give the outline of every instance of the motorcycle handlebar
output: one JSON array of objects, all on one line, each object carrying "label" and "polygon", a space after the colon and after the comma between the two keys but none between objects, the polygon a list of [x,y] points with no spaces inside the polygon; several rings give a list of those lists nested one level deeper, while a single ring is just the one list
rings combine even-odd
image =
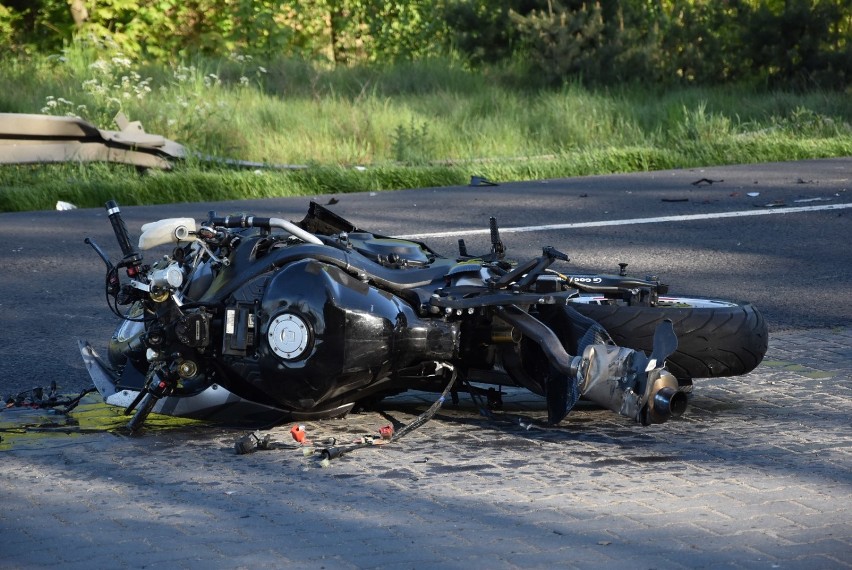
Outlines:
[{"label": "motorcycle handlebar", "polygon": [[119,205],[114,200],[106,201],[105,207],[114,232],[124,258],[133,262],[138,262],[139,255],[135,250],[131,243],[128,231],[124,222],[121,216]]},{"label": "motorcycle handlebar", "polygon": [[278,228],[284,230],[306,242],[321,245],[323,244],[322,240],[289,221],[277,218],[271,218],[242,215],[240,216],[210,217],[208,223],[213,226],[228,228],[247,228],[252,227],[268,229],[271,228]]},{"label": "motorcycle handlebar", "polygon": [[266,227],[269,227],[269,218],[264,218],[245,215],[241,215],[239,216],[227,216],[221,217],[210,216],[209,221],[210,225],[219,227],[230,228]]},{"label": "motorcycle handlebar", "polygon": [[127,428],[132,434],[136,434],[141,428],[157,402],[157,398],[149,392],[150,393],[146,393],[133,417],[127,424]]}]

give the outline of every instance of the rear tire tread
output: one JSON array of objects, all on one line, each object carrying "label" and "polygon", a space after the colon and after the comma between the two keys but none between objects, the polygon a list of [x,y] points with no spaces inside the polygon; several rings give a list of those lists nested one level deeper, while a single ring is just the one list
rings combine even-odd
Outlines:
[{"label": "rear tire tread", "polygon": [[666,319],[672,320],[678,339],[678,350],[667,359],[668,369],[682,382],[688,382],[695,378],[719,377],[744,374],[754,369],[761,361],[766,351],[768,338],[766,322],[760,313],[750,304],[740,304],[733,306],[688,308],[676,307],[642,307],[618,305],[599,305],[578,303],[571,306],[581,313],[599,322],[619,345],[650,352],[652,348],[654,331],[659,323]]}]

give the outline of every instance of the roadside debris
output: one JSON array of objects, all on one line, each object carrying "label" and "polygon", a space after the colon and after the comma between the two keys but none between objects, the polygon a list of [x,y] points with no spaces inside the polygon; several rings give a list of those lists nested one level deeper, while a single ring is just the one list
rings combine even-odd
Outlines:
[{"label": "roadside debris", "polygon": [[189,157],[207,163],[232,168],[249,169],[298,170],[307,169],[306,165],[275,165],[201,155],[190,150],[178,143],[159,135],[147,133],[139,121],[129,121],[123,113],[118,113],[114,119],[119,131],[103,130],[80,118],[33,114],[0,113],[0,164],[37,164],[75,162],[107,162],[127,164],[142,168],[169,170],[177,163]]},{"label": "roadside debris", "polygon": [[725,181],[723,180],[715,180],[707,178],[702,178],[698,180],[691,183],[692,185],[696,186],[707,185],[711,185],[715,183],[721,183]]},{"label": "roadside debris", "polygon": [[454,371],[447,385],[437,400],[425,411],[410,422],[397,429],[391,424],[380,427],[373,433],[364,435],[344,444],[338,444],[337,438],[325,438],[314,443],[307,439],[306,426],[297,424],[291,427],[290,433],[296,444],[285,444],[272,442],[269,435],[262,436],[259,432],[254,432],[241,437],[235,441],[234,447],[236,454],[241,455],[251,453],[258,450],[279,449],[294,449],[301,448],[306,457],[317,455],[320,459],[320,466],[324,468],[329,466],[332,460],[359,449],[386,445],[394,442],[428,422],[441,407],[450,393],[457,377]]},{"label": "roadside debris", "polygon": [[498,186],[499,184],[491,181],[487,178],[483,176],[471,176],[470,182],[469,186],[473,187],[488,186]]},{"label": "roadside debris", "polygon": [[817,197],[815,198],[797,199],[793,201],[796,203],[806,203],[813,202],[830,201],[833,199],[831,198],[821,197]]},{"label": "roadside debris", "polygon": [[4,399],[4,408],[10,408],[19,407],[41,409],[50,409],[59,414],[66,415],[77,406],[86,395],[95,391],[94,387],[83,390],[80,394],[75,397],[62,396],[58,393],[56,381],[52,381],[49,388],[39,386],[19,393],[13,396],[11,395]]}]

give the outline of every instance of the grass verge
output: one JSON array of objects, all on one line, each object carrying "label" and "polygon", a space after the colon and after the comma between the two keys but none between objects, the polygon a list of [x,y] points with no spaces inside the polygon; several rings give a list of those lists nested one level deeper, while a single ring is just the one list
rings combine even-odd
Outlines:
[{"label": "grass verge", "polygon": [[83,207],[96,207],[111,197],[126,205],[327,194],[466,184],[474,174],[500,182],[583,175],[852,155],[852,98],[842,92],[769,93],[740,88],[685,88],[663,92],[635,87],[593,91],[576,84],[549,91],[521,86],[503,70],[468,71],[434,61],[379,69],[343,69],[330,71],[293,61],[256,62],[237,57],[168,66],[153,66],[108,53],[79,48],[60,57],[0,62],[0,81],[18,88],[0,93],[0,112],[75,114],[106,129],[117,110],[142,123],[149,132],[161,134],[205,154],[277,164],[309,164],[302,171],[222,171],[190,161],[168,173],[139,171],[118,165],[84,164],[0,167],[0,211],[52,210],[59,199]]}]

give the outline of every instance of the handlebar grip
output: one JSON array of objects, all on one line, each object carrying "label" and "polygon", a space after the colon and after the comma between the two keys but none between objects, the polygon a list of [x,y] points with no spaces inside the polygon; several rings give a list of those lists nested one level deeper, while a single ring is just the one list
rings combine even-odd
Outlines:
[{"label": "handlebar grip", "polygon": [[136,434],[142,427],[145,421],[153,409],[158,399],[152,393],[146,393],[135,414],[131,420],[127,424],[127,428],[132,434]]},{"label": "handlebar grip", "polygon": [[230,216],[220,217],[210,216],[208,222],[213,226],[228,228],[244,228],[255,227],[268,229],[270,226],[270,218],[266,217],[260,217],[244,215]]},{"label": "handlebar grip", "polygon": [[499,259],[503,258],[505,251],[505,247],[500,238],[497,222],[495,217],[489,217],[489,223],[490,235],[492,246],[492,252],[497,255]]},{"label": "handlebar grip", "polygon": [[109,200],[105,205],[112,227],[121,250],[125,258],[138,255],[131,243],[129,234],[124,221],[121,216],[120,210],[118,204],[113,200]]}]

